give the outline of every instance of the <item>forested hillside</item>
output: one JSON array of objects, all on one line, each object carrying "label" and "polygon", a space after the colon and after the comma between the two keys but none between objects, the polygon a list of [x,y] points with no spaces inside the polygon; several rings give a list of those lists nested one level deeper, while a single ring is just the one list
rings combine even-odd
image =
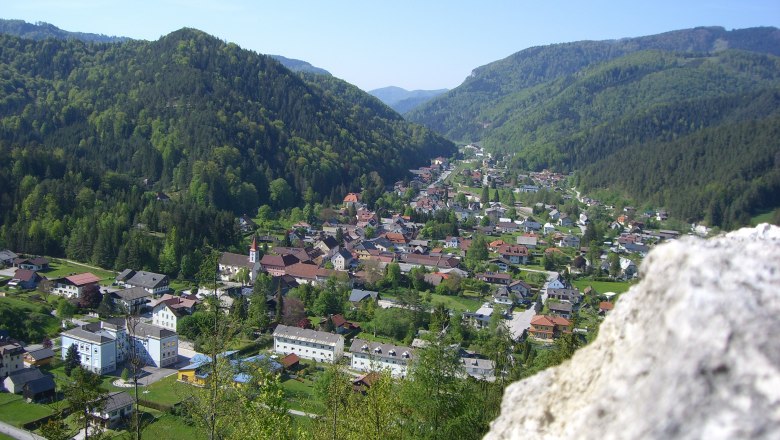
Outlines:
[{"label": "forested hillside", "polygon": [[100,34],[77,32],[71,32],[63,30],[51,24],[43,22],[34,23],[28,23],[22,20],[18,20],[0,19],[0,33],[36,40],[43,40],[48,38],[55,39],[74,39],[84,41],[92,42],[111,43],[122,42],[130,40],[126,37],[108,36]]},{"label": "forested hillside", "polygon": [[581,42],[529,49],[477,70],[463,85],[408,116],[456,139],[477,140],[493,151],[515,153],[516,167],[526,169],[552,168],[563,171],[579,171],[580,183],[585,190],[608,188],[636,201],[669,208],[677,218],[693,221],[706,220],[711,224],[731,228],[748,222],[751,214],[780,205],[776,195],[780,190],[776,152],[780,150],[780,140],[771,133],[780,109],[780,57],[780,31],[769,27],[727,32],[720,28],[702,28],[647,37],[604,42]]},{"label": "forested hillside", "polygon": [[476,141],[489,138],[492,130],[501,125],[501,121],[495,121],[482,112],[494,110],[509,95],[558,79],[575,75],[583,68],[618,58],[631,53],[646,50],[685,52],[712,52],[731,48],[771,54],[780,56],[780,29],[769,27],[727,31],[720,27],[702,27],[642,37],[602,41],[584,41],[528,48],[503,59],[475,69],[469,77],[458,87],[407,114],[407,119],[421,123],[454,140],[463,141]]},{"label": "forested hillside", "polygon": [[[243,213],[254,214],[260,204],[270,204],[275,210],[338,200],[367,180],[391,182],[435,155],[451,155],[454,145],[424,128],[407,122],[372,97],[335,78],[311,80],[291,72],[274,59],[242,49],[195,30],[183,29],[154,42],[132,41],[119,44],[93,44],[70,40],[35,41],[4,35],[0,39],[0,245],[24,252],[61,255],[110,267],[156,268],[163,243],[182,257],[207,244],[224,248],[240,246],[234,216]],[[157,191],[168,193],[170,201],[158,200]],[[165,244],[150,231],[167,233]]]}]

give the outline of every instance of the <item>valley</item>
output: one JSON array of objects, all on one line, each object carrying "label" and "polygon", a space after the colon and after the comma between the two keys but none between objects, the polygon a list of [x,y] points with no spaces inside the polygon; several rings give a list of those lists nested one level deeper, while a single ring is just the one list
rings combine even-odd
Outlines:
[{"label": "valley", "polygon": [[257,53],[188,27],[149,41],[63,31],[49,24],[4,20],[0,31],[0,379],[0,433],[49,437],[166,438],[482,438],[498,415],[506,386],[564,362],[597,338],[600,325],[643,275],[644,259],[653,248],[690,236],[709,237],[758,221],[780,222],[780,34],[776,28],[697,28],[622,40],[576,42],[529,48],[477,69],[457,88],[409,91],[392,86],[367,92],[306,61]]}]

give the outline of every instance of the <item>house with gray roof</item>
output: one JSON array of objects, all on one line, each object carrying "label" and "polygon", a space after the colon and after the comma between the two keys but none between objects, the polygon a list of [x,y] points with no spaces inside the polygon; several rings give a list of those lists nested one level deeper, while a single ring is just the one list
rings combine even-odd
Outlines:
[{"label": "house with gray roof", "polygon": [[49,402],[54,400],[56,396],[56,385],[52,376],[48,375],[44,375],[44,376],[27,382],[22,388],[22,393],[25,399],[29,402]]},{"label": "house with gray roof", "polygon": [[343,355],[344,349],[344,337],[336,334],[282,325],[278,325],[273,333],[274,341],[274,352],[286,355],[292,353],[294,353],[302,358],[331,363],[337,362]]},{"label": "house with gray roof", "polygon": [[350,349],[352,355],[351,368],[361,371],[376,371],[389,370],[394,377],[404,377],[408,372],[408,368],[414,357],[414,351],[409,347],[368,341],[356,337],[352,342]]},{"label": "house with gray roof", "polygon": [[123,311],[126,311],[131,314],[134,314],[142,310],[153,297],[153,293],[141,286],[136,286],[129,288],[110,293],[111,294],[116,304],[121,307]]},{"label": "house with gray roof", "polygon": [[483,359],[478,357],[468,356],[462,356],[460,359],[461,366],[467,375],[481,380],[494,381],[495,379],[495,366],[493,361],[488,359]]},{"label": "house with gray roof", "polygon": [[551,314],[554,315],[569,319],[571,318],[573,309],[573,304],[569,302],[549,302],[547,305]]},{"label": "house with gray roof", "polygon": [[12,251],[5,249],[7,250],[0,250],[0,267],[4,266],[8,266],[12,265],[14,260],[19,256]]},{"label": "house with gray roof", "polygon": [[580,293],[578,289],[556,288],[549,288],[549,286],[547,290],[548,298],[555,299],[555,300],[568,302],[572,304],[579,304],[582,298],[582,294]]},{"label": "house with gray roof", "polygon": [[169,279],[167,275],[144,271],[137,271],[130,269],[124,269],[116,278],[118,283],[130,288],[137,287],[141,287],[151,294],[157,296],[165,293],[169,291]]},{"label": "house with gray roof", "polygon": [[18,394],[22,392],[24,385],[33,380],[43,377],[45,375],[37,368],[24,368],[15,371],[10,374],[3,380],[2,384],[7,391],[13,394]]},{"label": "house with gray roof", "polygon": [[90,415],[103,426],[108,428],[112,428],[122,424],[124,420],[128,420],[131,416],[133,412],[134,399],[126,392],[120,391],[118,392],[112,392],[107,395],[98,407]]},{"label": "house with gray roof", "polygon": [[349,300],[352,304],[356,306],[363,301],[369,299],[375,301],[379,299],[379,293],[375,291],[371,291],[358,289],[353,289],[350,293]]}]

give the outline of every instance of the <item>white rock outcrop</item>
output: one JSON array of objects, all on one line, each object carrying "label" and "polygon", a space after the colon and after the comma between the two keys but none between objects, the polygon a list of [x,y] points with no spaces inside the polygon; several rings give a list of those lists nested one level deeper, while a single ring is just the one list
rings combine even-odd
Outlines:
[{"label": "white rock outcrop", "polygon": [[566,363],[511,385],[506,391],[499,416],[492,424],[486,439],[715,439],[780,438],[780,228],[766,224],[707,240],[687,238],[659,246],[650,253],[641,267],[642,281],[621,297],[615,308],[602,324],[596,341],[579,351]]}]

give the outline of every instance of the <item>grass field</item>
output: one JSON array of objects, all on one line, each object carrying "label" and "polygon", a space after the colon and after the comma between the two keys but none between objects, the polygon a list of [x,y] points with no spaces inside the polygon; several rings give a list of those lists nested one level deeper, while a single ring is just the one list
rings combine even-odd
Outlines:
[{"label": "grass field", "polygon": [[475,311],[483,304],[484,300],[471,297],[449,296],[440,295],[436,294],[432,294],[431,305],[434,306],[442,304],[449,309],[459,312],[471,311]]},{"label": "grass field", "polygon": [[89,272],[101,278],[100,285],[110,285],[115,281],[116,273],[108,270],[98,269],[79,264],[67,262],[63,260],[56,259],[52,259],[50,265],[50,270],[42,272],[48,279],[60,278],[74,273],[78,274],[79,273]]},{"label": "grass field", "polygon": [[622,293],[628,290],[633,283],[627,282],[592,281],[590,280],[576,280],[571,283],[581,291],[590,285],[599,293],[611,292]]},{"label": "grass field", "polygon": [[[146,387],[139,387],[139,398],[167,405],[173,405],[182,401],[191,391],[192,386],[187,384],[181,383],[177,381],[177,375],[175,374],[158,381]],[[128,392],[133,392],[131,387]]]},{"label": "grass field", "polygon": [[750,223],[754,226],[763,223],[772,223],[772,221],[775,217],[777,210],[766,212],[753,217]]},{"label": "grass field", "polygon": [[159,440],[191,439],[206,438],[206,433],[199,427],[187,424],[183,418],[153,410],[143,410],[147,414],[153,416],[155,420],[152,423],[145,427],[142,434],[144,438]]},{"label": "grass field", "polygon": [[314,391],[313,382],[307,379],[301,379],[301,381],[293,379],[289,379],[282,382],[286,397],[290,408],[310,413],[321,414],[324,412],[325,408],[316,396]]},{"label": "grass field", "polygon": [[20,395],[15,395],[3,392],[0,396],[0,420],[18,427],[20,427],[25,423],[44,417],[53,413],[55,411],[44,405],[26,403]]}]

